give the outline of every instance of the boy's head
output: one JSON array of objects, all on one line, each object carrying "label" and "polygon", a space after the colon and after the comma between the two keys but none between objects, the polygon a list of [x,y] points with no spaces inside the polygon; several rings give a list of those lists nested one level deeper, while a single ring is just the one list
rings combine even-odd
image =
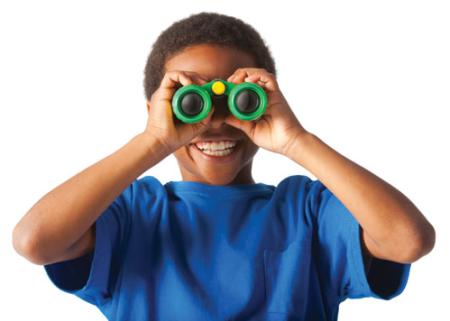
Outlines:
[{"label": "boy's head", "polygon": [[[144,74],[144,82],[145,94],[148,103],[158,87],[166,71],[175,70],[194,71],[210,80],[218,78],[226,80],[236,69],[244,67],[254,67],[263,68],[276,75],[275,64],[269,49],[255,29],[242,21],[233,17],[215,13],[200,13],[176,22],[162,32],[154,44],[146,64]],[[210,121],[211,127],[206,131],[193,139],[191,143],[178,149],[174,154],[179,165],[183,180],[201,182],[214,185],[243,184],[254,183],[251,173],[252,159],[259,148],[242,131],[225,123],[224,119],[229,113],[226,98],[213,100],[215,111]],[[230,140],[236,142],[236,146],[232,148],[232,153],[227,156],[218,156],[216,152],[209,152],[217,156],[205,156],[208,151],[203,152],[198,149],[201,142]]]}]

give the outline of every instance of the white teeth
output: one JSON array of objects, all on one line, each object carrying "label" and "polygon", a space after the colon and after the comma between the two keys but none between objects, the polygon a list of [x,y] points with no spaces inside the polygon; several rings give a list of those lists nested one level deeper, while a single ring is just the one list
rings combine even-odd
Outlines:
[{"label": "white teeth", "polygon": [[202,150],[202,152],[208,155],[217,156],[224,156],[228,155],[232,153],[233,149],[228,149],[226,150],[218,151],[206,150]]},{"label": "white teeth", "polygon": [[236,145],[236,141],[222,141],[218,142],[199,142],[195,144],[199,150],[203,153],[208,155],[217,156],[226,156],[232,153],[233,152]]},{"label": "white teeth", "polygon": [[232,148],[236,145],[236,142],[230,141],[221,141],[219,142],[200,142],[196,143],[196,145],[199,149],[203,150],[216,151],[223,151],[227,149]]}]

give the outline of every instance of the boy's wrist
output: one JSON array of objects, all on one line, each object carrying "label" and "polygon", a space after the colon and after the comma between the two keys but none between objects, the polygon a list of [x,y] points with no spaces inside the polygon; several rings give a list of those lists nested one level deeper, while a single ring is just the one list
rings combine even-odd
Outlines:
[{"label": "boy's wrist", "polygon": [[149,137],[140,133],[131,138],[126,145],[121,148],[118,152],[122,152],[122,157],[123,161],[128,164],[127,167],[130,171],[133,178],[137,177],[155,165],[163,159],[165,155],[162,149]]},{"label": "boy's wrist", "polygon": [[294,142],[293,142],[288,150],[285,155],[286,156],[292,160],[300,164],[302,163],[302,156],[306,152],[307,148],[307,146],[311,144],[316,137],[315,135],[309,132],[305,131],[298,135],[297,136]]},{"label": "boy's wrist", "polygon": [[148,155],[154,157],[159,157],[162,159],[166,157],[172,153],[167,146],[162,143],[157,139],[153,136],[148,134],[149,133],[141,133],[137,135],[136,134],[135,139],[139,140]]}]

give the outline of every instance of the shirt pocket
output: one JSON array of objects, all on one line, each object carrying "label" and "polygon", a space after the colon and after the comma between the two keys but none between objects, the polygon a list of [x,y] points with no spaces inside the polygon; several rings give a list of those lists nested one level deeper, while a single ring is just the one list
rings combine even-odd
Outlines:
[{"label": "shirt pocket", "polygon": [[286,314],[300,316],[304,315],[308,297],[309,280],[310,270],[310,261],[309,257],[310,239],[302,239],[304,240],[292,242],[287,248],[282,250],[264,249],[264,264],[265,292],[267,312],[271,313]]}]

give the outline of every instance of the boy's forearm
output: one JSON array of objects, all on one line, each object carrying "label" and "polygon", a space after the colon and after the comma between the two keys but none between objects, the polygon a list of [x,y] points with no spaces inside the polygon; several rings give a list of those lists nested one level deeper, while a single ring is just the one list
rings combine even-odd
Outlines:
[{"label": "boy's forearm", "polygon": [[299,136],[295,143],[286,156],[293,160],[316,176],[345,206],[354,216],[364,230],[376,244],[377,250],[386,259],[397,261],[400,257],[404,261],[413,260],[429,252],[434,244],[434,230],[432,226],[412,202],[398,190],[367,170],[335,151],[316,136],[310,133]]},{"label": "boy's forearm", "polygon": [[92,225],[100,215],[127,186],[148,169],[152,167],[168,155],[160,145],[149,137],[143,134],[139,134],[131,139],[128,143],[112,154],[85,169],[61,184],[42,197],[27,213],[15,227],[13,235],[13,241],[16,248],[27,248],[22,251],[41,253],[39,255],[46,258],[57,257],[78,240]]}]

